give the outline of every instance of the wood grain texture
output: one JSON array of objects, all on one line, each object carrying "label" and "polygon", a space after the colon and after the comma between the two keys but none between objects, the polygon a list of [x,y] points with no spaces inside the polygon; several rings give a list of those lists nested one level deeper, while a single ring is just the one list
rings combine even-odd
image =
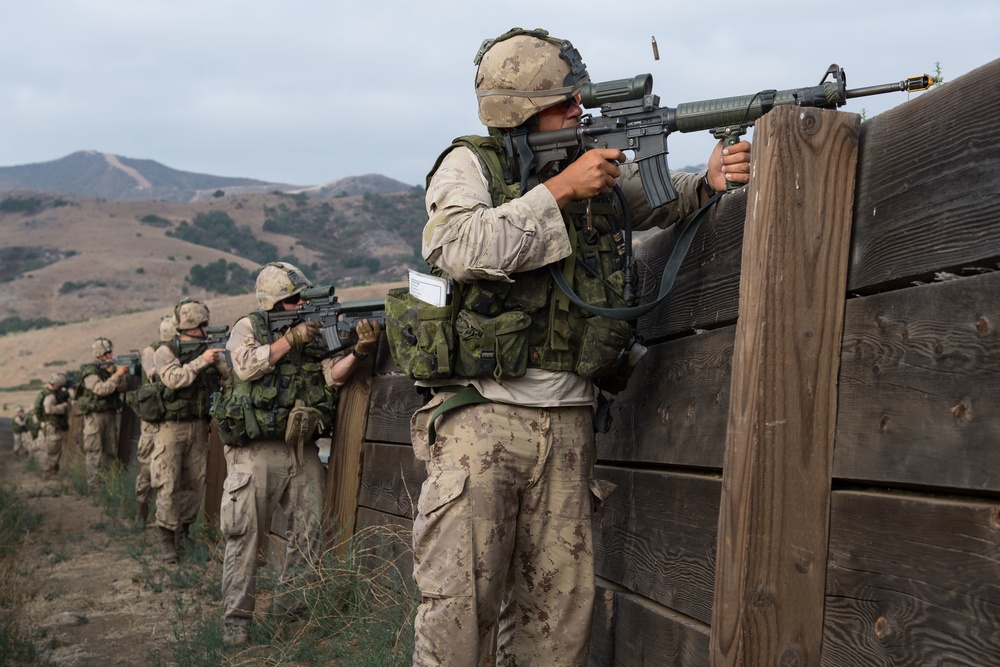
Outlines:
[{"label": "wood grain texture", "polygon": [[983,667],[1000,663],[1000,502],[899,493],[835,491],[832,502],[826,610],[822,665],[829,667],[856,667],[918,664],[922,667]]},{"label": "wood grain texture", "polygon": [[[348,383],[341,388],[335,422],[327,474],[324,508],[326,514],[324,524],[327,528],[328,535],[337,536],[354,534],[361,472],[361,454],[368,415],[371,391],[371,376],[373,359],[360,362]],[[336,550],[341,551],[347,548],[347,541],[338,538]]]},{"label": "wood grain texture", "polygon": [[[701,329],[710,329],[734,323],[738,310],[740,263],[748,190],[743,187],[722,197],[702,222],[677,275],[673,288],[663,303],[639,321],[639,333],[651,342]],[[681,226],[676,225],[653,236],[639,245],[636,256],[644,270],[639,273],[644,278],[640,293],[650,293],[653,297],[658,293],[660,277],[681,232]]]},{"label": "wood grain texture", "polygon": [[599,576],[704,623],[710,622],[715,561],[716,527],[718,520],[720,480],[714,476],[683,474],[605,467],[597,468],[596,476],[618,485],[595,516],[595,568]]},{"label": "wood grain texture", "polygon": [[598,458],[603,461],[642,462],[701,468],[722,469],[731,377],[731,366],[735,326],[729,326],[719,330],[653,345],[637,367],[626,389],[615,397],[611,410],[613,421],[609,433],[597,435]]},{"label": "wood grain texture", "polygon": [[358,502],[360,506],[380,511],[387,514],[413,519],[415,515],[416,502],[426,475],[424,463],[416,459],[410,446],[368,442],[363,445],[363,464]]},{"label": "wood grain texture", "polygon": [[848,301],[843,345],[834,475],[844,479],[921,485],[973,491],[1000,491],[1000,372],[1000,273],[990,273]]},{"label": "wood grain texture", "polygon": [[1000,255],[1000,238],[996,233],[997,209],[996,194],[1000,188],[1000,164],[995,147],[1000,141],[1000,124],[993,119],[1000,108],[1000,58],[879,115],[862,125],[857,195],[855,201],[855,228],[848,284],[849,290],[868,293],[889,286],[905,285],[914,280],[927,280],[940,270],[960,271],[964,267],[996,266]]},{"label": "wood grain texture", "polygon": [[815,664],[820,654],[822,629],[829,487],[836,412],[836,382],[839,363],[859,117],[826,110],[777,107],[757,124],[742,265],[739,318],[734,344],[732,381],[720,510],[711,646],[711,665]]},{"label": "wood grain texture", "polygon": [[661,667],[708,667],[709,627],[602,580],[598,580],[594,627],[588,664],[593,665],[632,667],[636,666]]}]

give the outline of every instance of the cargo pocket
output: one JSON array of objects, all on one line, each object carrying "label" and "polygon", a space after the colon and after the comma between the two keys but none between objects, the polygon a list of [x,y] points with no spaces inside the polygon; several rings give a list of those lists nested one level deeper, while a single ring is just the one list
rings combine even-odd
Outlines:
[{"label": "cargo pocket", "polygon": [[418,513],[413,525],[414,553],[414,580],[424,597],[451,597],[472,595],[473,586],[474,556],[472,550],[470,496],[464,492],[469,473],[464,470],[444,470],[433,473],[424,481],[418,503]]},{"label": "cargo pocket", "polygon": [[409,294],[407,288],[398,288],[389,291],[386,300],[385,329],[391,355],[397,367],[409,378],[415,380],[441,379],[451,377],[454,351],[454,336],[452,322],[453,306],[432,306]]},{"label": "cargo pocket", "polygon": [[511,311],[492,318],[483,317],[472,311],[462,310],[455,324],[455,334],[460,341],[456,363],[456,375],[463,377],[492,377],[499,382],[504,378],[516,378],[524,375],[527,367],[528,351],[528,329],[531,323],[530,315],[521,311]]},{"label": "cargo pocket", "polygon": [[254,505],[255,501],[253,489],[251,483],[253,474],[233,471],[229,473],[224,481],[223,494],[220,511],[220,530],[224,537],[233,537],[245,535],[254,519]]},{"label": "cargo pocket", "polygon": [[617,370],[626,359],[633,330],[629,323],[598,316],[594,316],[586,319],[580,346],[579,356],[575,371],[579,375],[586,378],[596,378],[611,374]]}]

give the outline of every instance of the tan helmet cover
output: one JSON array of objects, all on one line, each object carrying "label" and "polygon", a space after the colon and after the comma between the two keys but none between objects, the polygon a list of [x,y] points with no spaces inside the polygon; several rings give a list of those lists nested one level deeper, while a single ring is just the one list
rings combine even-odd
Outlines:
[{"label": "tan helmet cover", "polygon": [[201,324],[209,322],[210,314],[208,307],[204,303],[195,300],[185,299],[174,308],[173,324],[176,331],[180,332],[196,328]]},{"label": "tan helmet cover", "polygon": [[262,268],[256,280],[256,298],[261,309],[268,312],[280,301],[301,292],[305,289],[312,287],[312,283],[307,279],[302,271],[290,263],[282,262],[272,262]]},{"label": "tan helmet cover", "polygon": [[67,379],[65,374],[60,372],[53,372],[48,379],[48,384],[56,388],[60,388],[65,386]]},{"label": "tan helmet cover", "polygon": [[106,354],[113,352],[113,344],[111,340],[103,337],[97,337],[92,344],[92,354],[95,359],[99,359]]},{"label": "tan helmet cover", "polygon": [[479,65],[475,81],[480,121],[488,127],[507,128],[517,127],[542,110],[567,101],[580,91],[582,84],[591,80],[577,50],[569,42],[550,37],[546,30],[525,31],[517,27],[492,40],[485,40],[474,62]]},{"label": "tan helmet cover", "polygon": [[165,342],[172,340],[176,331],[172,316],[168,315],[162,318],[159,325],[159,335],[160,341]]}]

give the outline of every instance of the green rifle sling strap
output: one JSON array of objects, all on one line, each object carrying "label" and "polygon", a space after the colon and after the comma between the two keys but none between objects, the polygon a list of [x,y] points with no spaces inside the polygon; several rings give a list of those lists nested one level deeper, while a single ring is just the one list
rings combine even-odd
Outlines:
[{"label": "green rifle sling strap", "polygon": [[434,425],[437,418],[450,411],[464,406],[489,402],[473,385],[457,386],[436,387],[435,391],[455,391],[456,393],[443,401],[432,414],[428,424],[428,446],[434,445],[436,437],[436,429]]},{"label": "green rifle sling strap", "polygon": [[650,312],[664,300],[671,289],[682,262],[688,251],[702,219],[709,207],[719,199],[723,193],[718,193],[712,197],[691,216],[691,220],[680,235],[662,274],[659,293],[656,299],[649,303],[638,306],[622,308],[606,308],[594,306],[586,303],[577,295],[556,264],[549,264],[551,276],[560,289],[576,306],[589,313],[615,320],[634,320]]}]

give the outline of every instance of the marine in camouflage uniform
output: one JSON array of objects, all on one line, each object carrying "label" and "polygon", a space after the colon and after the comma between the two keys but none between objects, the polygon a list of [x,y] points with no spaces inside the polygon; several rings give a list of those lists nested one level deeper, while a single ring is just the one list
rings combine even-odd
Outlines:
[{"label": "marine in camouflage uniform", "polygon": [[189,352],[181,352],[181,342],[197,342],[206,338],[210,314],[206,305],[197,301],[184,300],[175,307],[173,322],[178,337],[158,347],[153,354],[153,367],[158,380],[165,387],[164,398],[167,414],[164,420],[154,425],[153,446],[150,462],[151,483],[157,494],[156,522],[161,534],[161,558],[168,563],[177,562],[180,552],[185,547],[190,526],[196,521],[204,496],[207,471],[210,406],[211,394],[220,389],[221,383],[230,373],[222,348],[206,349],[204,345],[193,345]]},{"label": "marine in camouflage uniform", "polygon": [[[150,459],[153,449],[156,428],[154,423],[144,420],[140,420],[140,437],[138,441],[136,453],[140,468],[137,474],[135,487],[136,501],[136,520],[137,524],[145,525],[148,519],[150,501],[153,496],[153,489],[151,484]],[[173,323],[173,317],[168,315],[161,319],[159,327],[159,341],[143,349],[141,353],[141,363],[145,382],[154,382],[156,377],[154,352],[161,343],[171,341],[176,333]]]},{"label": "marine in camouflage uniform", "polygon": [[[496,666],[583,665],[587,661],[595,590],[592,535],[592,509],[610,490],[593,477],[595,378],[552,365],[581,361],[580,340],[573,337],[561,351],[553,349],[552,302],[560,293],[547,279],[548,266],[574,254],[574,239],[590,234],[590,207],[577,203],[593,198],[595,212],[616,205],[606,195],[617,184],[628,202],[635,229],[677,222],[710,198],[709,188],[724,190],[726,177],[742,183],[749,179],[749,143],[739,143],[723,157],[721,144],[712,152],[707,174],[672,174],[679,198],[673,204],[650,211],[635,166],[626,163],[620,150],[590,149],[566,164],[545,166],[521,193],[518,178],[492,172],[490,165],[512,164],[502,139],[516,130],[545,131],[577,126],[581,113],[578,91],[589,78],[577,51],[567,42],[549,37],[546,32],[513,30],[480,48],[476,81],[480,117],[491,136],[455,141],[428,176],[426,199],[429,220],[424,230],[422,253],[430,265],[455,279],[460,294],[519,294],[532,307],[500,312],[531,313],[527,367],[520,376],[496,378],[493,373],[421,382],[433,389],[434,397],[412,416],[411,431],[415,454],[426,462],[427,476],[421,490],[413,530],[414,576],[422,597],[415,620],[414,665],[473,666],[488,663],[491,633],[496,629]],[[429,441],[428,423],[444,401],[456,393],[455,385],[472,385],[483,400],[452,409],[435,418],[436,439]],[[470,305],[463,299],[461,321]],[[542,286],[532,294],[524,284]],[[587,280],[574,272],[574,283]]]},{"label": "marine in camouflage uniform", "polygon": [[37,454],[42,472],[47,478],[55,475],[59,470],[63,436],[69,429],[70,398],[65,388],[66,382],[65,374],[56,372],[50,375],[46,387],[41,391],[36,403],[39,407],[35,416],[40,425],[39,434],[36,444]]},{"label": "marine in camouflage uniform", "polygon": [[127,367],[115,368],[113,362],[113,342],[107,338],[97,337],[92,344],[92,352],[95,362],[82,366],[76,393],[77,405],[83,417],[83,446],[88,484],[93,492],[100,487],[102,474],[118,459],[118,419],[121,400],[120,394],[125,390]]},{"label": "marine in camouflage uniform", "polygon": [[25,412],[23,407],[19,406],[12,420],[13,448],[12,450],[15,455],[26,454],[30,454],[30,448],[28,445],[30,441],[30,435],[28,435],[28,429],[25,423]]},{"label": "marine in camouflage uniform", "polygon": [[[355,328],[360,340],[350,353],[327,359],[325,346],[318,341],[320,322],[299,322],[276,338],[269,333],[263,311],[300,309],[300,292],[312,285],[297,267],[280,261],[265,266],[256,279],[256,297],[261,310],[239,320],[234,326],[226,349],[230,350],[235,376],[231,390],[236,400],[246,399],[247,410],[241,407],[233,414],[255,416],[253,424],[231,422],[221,430],[241,432],[247,441],[225,446],[227,471],[220,515],[220,529],[226,540],[222,579],[224,639],[233,646],[247,643],[256,603],[256,573],[261,552],[265,550],[272,516],[280,508],[287,516],[290,530],[280,584],[284,591],[275,604],[291,614],[303,611],[290,589],[296,577],[312,578],[320,551],[321,517],[326,475],[314,438],[331,426],[337,388],[344,384],[377,343],[380,325],[362,319]],[[289,428],[289,422],[308,425],[299,429]],[[270,415],[279,415],[271,426]],[[214,419],[221,420],[218,406]]]}]

